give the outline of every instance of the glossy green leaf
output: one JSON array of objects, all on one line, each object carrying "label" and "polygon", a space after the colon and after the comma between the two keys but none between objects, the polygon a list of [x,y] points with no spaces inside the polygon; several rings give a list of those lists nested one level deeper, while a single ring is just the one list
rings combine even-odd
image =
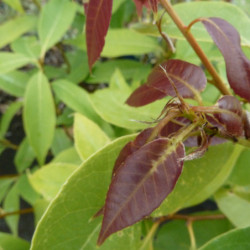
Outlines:
[{"label": "glossy green leaf", "polygon": [[21,107],[22,106],[22,102],[15,102],[11,103],[3,115],[2,115],[0,123],[0,138],[3,138],[8,130],[10,124],[13,118],[17,112]]},{"label": "glossy green leaf", "polygon": [[76,9],[76,5],[70,1],[64,0],[50,0],[43,8],[41,14],[39,18],[38,31],[39,37],[42,45],[41,52],[41,56],[43,57],[46,51],[61,39],[64,34],[68,29],[72,22],[75,14]]},{"label": "glossy green leaf", "polygon": [[250,159],[250,149],[246,148],[245,148],[243,152],[241,154],[236,163],[236,167],[234,168],[230,177],[229,180],[230,183],[240,186],[245,186],[250,185],[250,169],[249,165]]},{"label": "glossy green leaf", "polygon": [[76,115],[75,113],[74,126],[73,128],[74,132],[75,146],[78,153],[83,160],[86,159],[109,142],[110,141],[106,134],[100,129],[100,127],[95,124],[95,123],[84,116],[78,113]]},{"label": "glossy green leaf", "polygon": [[21,37],[13,42],[11,45],[11,47],[14,52],[19,53],[31,58],[35,59],[39,58],[40,50],[41,52],[41,47],[36,37],[34,36],[23,36],[25,37]]},{"label": "glossy green leaf", "polygon": [[[20,207],[19,196],[18,182],[13,185],[8,193],[5,198],[5,199],[3,203],[3,208],[5,212],[11,212],[18,211]],[[6,222],[10,229],[12,233],[16,236],[18,235],[18,223],[20,215],[16,214],[18,215],[8,216],[5,218]]]},{"label": "glossy green leaf", "polygon": [[123,59],[117,59],[115,60],[110,60],[106,62],[103,62],[98,64],[93,68],[92,73],[86,81],[89,83],[109,83],[110,80],[117,67],[121,72],[125,79],[128,80],[132,79],[136,81],[146,80],[149,73],[151,69],[150,65],[141,63],[133,60]]},{"label": "glossy green leaf", "polygon": [[77,165],[79,165],[83,162],[80,158],[74,146],[70,148],[66,149],[62,151],[55,157],[53,159],[51,162],[52,163],[69,163]]},{"label": "glossy green leaf", "polygon": [[35,154],[26,137],[25,138],[20,145],[16,154],[15,155],[14,161],[16,166],[17,171],[20,173],[22,172],[29,167],[30,167],[35,158]]},{"label": "glossy green leaf", "polygon": [[159,216],[175,212],[183,208],[198,204],[206,199],[212,195],[226,180],[230,174],[243,148],[243,147],[229,143],[214,146],[210,146],[208,151],[202,158],[186,162],[185,162],[184,166],[183,171],[178,181],[174,190],[162,204],[154,213],[155,216]]},{"label": "glossy green leaf", "polygon": [[30,182],[34,189],[44,197],[45,199],[50,200],[54,198],[60,189],[67,179],[73,172],[77,167],[76,165],[63,163],[54,163],[44,166],[38,170],[28,176]]},{"label": "glossy green leaf", "polygon": [[10,234],[0,232],[0,248],[4,250],[9,250],[13,249],[20,250],[29,250],[31,244],[23,239],[17,237]]},{"label": "glossy green leaf", "polygon": [[54,138],[52,143],[51,148],[53,155],[57,155],[58,154],[62,151],[66,149],[71,147],[73,144],[71,140],[62,128],[57,128],[55,131]]},{"label": "glossy green leaf", "polygon": [[[5,46],[19,37],[23,34],[31,30],[35,27],[37,21],[36,17],[28,15],[23,15],[25,16],[19,16],[15,18],[0,25],[0,31],[1,37],[0,46],[1,48]],[[8,0],[8,2],[12,2],[13,4],[13,0]]]},{"label": "glossy green leaf", "polygon": [[110,237],[101,247],[97,247],[96,243],[101,222],[100,218],[93,219],[92,217],[99,209],[103,205],[110,180],[113,165],[118,154],[122,147],[129,141],[133,139],[133,136],[119,138],[119,139],[111,143],[91,157],[70,177],[58,195],[50,205],[37,227],[32,243],[31,250],[40,249],[38,250],[48,249],[51,245],[55,249],[82,249],[98,249],[102,250],[107,249],[113,249],[126,250],[124,249],[138,250],[140,241],[140,224],[135,225],[125,230]]},{"label": "glossy green leaf", "polygon": [[49,84],[47,78],[42,74],[44,73],[39,72],[32,77],[29,82],[26,91],[25,95],[24,108],[24,123],[25,129],[29,142],[33,149],[37,157],[41,166],[43,164],[48,150],[50,147],[53,139],[55,127],[55,109],[52,95]]},{"label": "glossy green leaf", "polygon": [[[155,237],[154,246],[154,250],[178,249],[179,250],[190,250],[190,246],[191,244],[186,222],[185,220],[174,220],[167,223],[163,224],[159,229]],[[199,247],[203,245],[208,241],[215,237],[232,229],[232,225],[230,223],[227,219],[219,220],[206,220],[194,221],[192,225],[196,242],[196,246]],[[191,216],[202,215],[213,215],[218,213],[213,213],[200,213]]]},{"label": "glossy green leaf", "polygon": [[29,78],[28,74],[25,73],[20,71],[11,71],[11,72],[4,74],[0,74],[0,89],[1,89],[9,94],[19,97],[25,96],[24,95],[26,86],[28,82]]},{"label": "glossy green leaf", "polygon": [[8,73],[25,65],[30,63],[34,63],[35,62],[31,59],[23,55],[18,53],[4,52],[0,52],[0,75]]},{"label": "glossy green leaf", "polygon": [[215,238],[210,241],[198,250],[219,250],[223,249],[232,250],[246,250],[250,248],[250,243],[249,239],[250,231],[250,227],[246,227],[248,228],[233,230],[229,232]]},{"label": "glossy green leaf", "polygon": [[250,226],[250,199],[248,200],[241,197],[231,191],[222,189],[215,194],[215,199],[220,209],[236,227],[243,227]]}]

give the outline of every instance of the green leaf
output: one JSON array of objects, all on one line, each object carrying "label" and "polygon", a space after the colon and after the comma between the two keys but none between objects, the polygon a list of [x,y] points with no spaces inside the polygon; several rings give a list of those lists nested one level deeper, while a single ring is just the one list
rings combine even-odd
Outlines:
[{"label": "green leaf", "polygon": [[66,79],[77,84],[83,81],[87,76],[89,72],[87,57],[87,56],[86,52],[79,50],[77,50],[70,53],[67,53],[66,55],[69,61],[70,67],[70,72],[67,76],[66,74]]},{"label": "green leaf", "polygon": [[73,128],[74,132],[75,146],[78,153],[83,160],[86,159],[106,144],[110,141],[106,134],[100,129],[100,127],[95,124],[95,123],[84,116],[78,113],[79,114],[75,114],[74,126]]},{"label": "green leaf", "polygon": [[39,37],[42,45],[41,52],[41,57],[45,56],[46,51],[59,41],[68,29],[72,22],[75,14],[76,8],[75,4],[67,0],[50,0],[43,8],[41,14],[39,18],[38,31]]},{"label": "green leaf", "polygon": [[1,179],[0,182],[0,201],[1,203],[4,198],[11,184],[13,183],[14,179],[12,178],[8,178],[6,179]]},{"label": "green leaf", "polygon": [[89,98],[89,94],[82,88],[69,81],[65,80],[58,80],[54,82],[53,81],[52,87],[56,94],[58,98],[62,100],[65,104],[74,110],[84,115],[92,120],[97,122],[101,120],[100,119],[94,110],[91,103]]},{"label": "green leaf", "polygon": [[142,63],[137,61],[125,59],[118,59],[114,60],[110,60],[106,62],[103,62],[98,64],[93,68],[92,73],[86,81],[86,82],[91,83],[109,83],[110,80],[117,67],[121,72],[125,79],[128,80],[132,79],[135,81],[147,80],[146,79],[151,69],[150,65],[146,64],[142,64]]},{"label": "green leaf", "polygon": [[58,127],[55,131],[54,138],[52,143],[51,148],[53,155],[56,155],[62,151],[66,149],[71,147],[73,144],[69,137],[66,134],[64,130],[65,129],[59,128]]},{"label": "green leaf", "polygon": [[[108,33],[105,39],[105,45],[103,50],[101,54],[104,57],[116,57],[130,55],[141,55],[149,53],[161,53],[162,49],[155,38],[144,35],[137,32],[131,29],[109,29]],[[79,49],[86,50],[86,46],[85,35],[81,33],[76,39],[72,40],[67,40],[66,43],[73,45],[79,48]]]},{"label": "green leaf", "polygon": [[41,47],[36,37],[34,36],[23,36],[25,37],[21,37],[13,42],[11,45],[11,47],[14,52],[22,54],[30,58],[34,59],[38,59],[41,49]]},{"label": "green leaf", "polygon": [[6,137],[5,136],[5,135],[8,130],[10,124],[13,118],[17,112],[21,107],[22,106],[22,102],[18,102],[20,101],[11,103],[5,112],[2,116],[0,124],[0,138]]},{"label": "green leaf", "polygon": [[215,194],[215,199],[220,209],[236,227],[243,227],[250,226],[250,199],[248,200],[241,197],[231,191],[222,189]]},{"label": "green leaf", "polygon": [[16,154],[15,155],[14,161],[18,172],[21,173],[29,167],[30,167],[35,158],[35,154],[27,139],[27,137],[25,137],[20,145]]},{"label": "green leaf", "polygon": [[63,163],[54,163],[44,166],[38,170],[28,176],[30,182],[34,189],[44,197],[45,199],[50,200],[54,198],[60,189],[67,179],[74,171],[77,167],[76,165]]},{"label": "green leaf", "polygon": [[38,199],[34,205],[33,204],[34,209],[35,223],[35,225],[37,225],[42,216],[46,210],[50,202],[51,201],[48,201],[44,199],[39,199],[39,201]]},{"label": "green leaf", "polygon": [[0,74],[0,89],[1,89],[11,95],[18,96],[16,97],[20,97],[24,96],[25,90],[29,79],[29,75],[26,73],[19,71],[12,71],[6,74]]},{"label": "green leaf", "polygon": [[236,166],[233,170],[231,175],[229,179],[229,182],[236,185],[241,186],[245,186],[250,185],[250,170],[249,166],[250,158],[250,149],[245,148],[244,150],[237,161]]},{"label": "green leaf", "polygon": [[[19,37],[23,34],[33,29],[35,26],[37,22],[37,18],[33,16],[25,15],[23,16],[19,16],[11,20],[4,23],[0,26],[0,32],[1,36],[0,47],[1,48],[7,45]],[[9,0],[8,2],[10,3],[11,1],[13,4],[13,0]]]},{"label": "green leaf", "polygon": [[79,165],[83,162],[80,158],[74,146],[70,148],[66,149],[60,152],[51,162],[52,163],[69,163],[77,165]]},{"label": "green leaf", "polygon": [[219,250],[223,249],[230,250],[245,250],[250,249],[250,243],[249,239],[250,231],[250,227],[246,227],[248,228],[233,230],[229,232],[215,238],[210,241],[198,250]]},{"label": "green leaf", "polygon": [[20,250],[29,250],[30,246],[30,243],[22,239],[17,237],[10,234],[0,232],[0,248],[4,250],[9,250],[13,249]]},{"label": "green leaf", "polygon": [[132,107],[125,104],[126,99],[128,98],[131,92],[123,92],[119,89],[104,89],[95,92],[91,97],[94,108],[99,115],[106,121],[117,126],[124,128],[133,129],[133,130],[142,129],[148,127],[149,125],[142,122],[152,122],[152,120],[158,117],[160,113],[167,101],[167,99],[160,100],[146,106],[137,108]]},{"label": "green leaf", "polygon": [[23,55],[18,53],[4,52],[0,52],[0,75],[8,73],[23,66],[24,66],[29,63],[35,63],[33,60]]},{"label": "green leaf", "polygon": [[37,72],[30,80],[27,87],[25,95],[24,106],[24,125],[25,129],[29,142],[33,149],[36,155],[40,165],[43,165],[47,152],[51,145],[53,139],[55,127],[55,109],[52,95],[49,84],[45,76],[41,72]]},{"label": "green leaf", "polygon": [[113,2],[112,11],[112,13],[115,13],[117,10],[126,0],[117,0]]},{"label": "green leaf", "polygon": [[97,248],[96,244],[101,222],[101,218],[92,219],[92,217],[100,208],[103,204],[110,180],[113,165],[118,154],[122,147],[135,136],[128,136],[119,139],[111,143],[91,157],[79,168],[74,173],[68,180],[58,195],[50,205],[37,227],[32,243],[31,250],[37,250],[48,249],[51,245],[55,249],[70,249],[74,250],[81,249],[97,249],[102,250],[106,249],[133,250],[139,250],[141,224],[137,224],[112,236],[101,246]]},{"label": "green leaf", "polygon": [[[190,239],[187,227],[186,220],[174,220],[167,223],[163,224],[159,229],[155,237],[154,246],[154,250],[176,249],[181,250],[190,250]],[[199,247],[201,246],[211,239],[221,234],[226,232],[231,229],[232,229],[232,225],[230,223],[227,219],[219,220],[208,220],[194,221],[192,224],[196,242],[196,246]],[[219,213],[213,213],[200,213],[192,216],[201,215],[214,215]]]},{"label": "green leaf", "polygon": [[[14,184],[6,196],[6,197],[3,203],[3,208],[5,212],[13,212],[18,211],[20,207],[19,200],[19,193],[18,182]],[[14,215],[10,216],[4,217],[12,233],[16,236],[18,235],[18,223],[20,215]]]},{"label": "green leaf", "polygon": [[185,162],[184,166],[183,171],[173,191],[162,204],[153,214],[155,216],[160,216],[173,213],[183,208],[198,204],[206,199],[212,195],[226,180],[230,174],[240,154],[243,149],[243,147],[229,143],[225,143],[215,146],[211,146],[206,154],[200,159]]}]

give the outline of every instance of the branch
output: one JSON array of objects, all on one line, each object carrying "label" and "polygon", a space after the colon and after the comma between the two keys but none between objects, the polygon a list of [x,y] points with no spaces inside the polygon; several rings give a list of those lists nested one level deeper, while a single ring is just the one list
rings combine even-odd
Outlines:
[{"label": "branch", "polygon": [[20,210],[16,211],[10,212],[1,213],[0,215],[0,219],[3,218],[8,217],[6,216],[18,215],[32,213],[34,212],[34,209],[32,208],[27,208],[25,209]]},{"label": "branch", "polygon": [[187,26],[184,25],[184,24],[177,14],[174,10],[169,0],[160,0],[160,1],[164,8],[177,26],[196,53],[197,55],[200,59],[211,75],[214,81],[214,85],[219,89],[222,94],[227,95],[231,95],[231,93],[226,86],[205,54],[189,30]]}]

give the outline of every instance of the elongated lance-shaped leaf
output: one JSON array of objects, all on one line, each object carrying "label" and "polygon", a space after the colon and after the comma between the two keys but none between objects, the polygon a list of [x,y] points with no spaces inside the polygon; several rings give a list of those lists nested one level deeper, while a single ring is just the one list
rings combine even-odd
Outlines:
[{"label": "elongated lance-shaped leaf", "polygon": [[149,0],[149,1],[151,5],[151,9],[152,7],[153,12],[157,13],[158,7],[158,0]]},{"label": "elongated lance-shaped leaf", "polygon": [[136,5],[137,14],[140,18],[142,14],[143,5],[144,6],[148,8],[149,7],[148,2],[148,0],[134,0],[135,5]]},{"label": "elongated lance-shaped leaf", "polygon": [[202,18],[202,22],[215,43],[221,52],[225,60],[226,66],[227,77],[230,85],[234,92],[240,96],[244,98],[250,102],[250,60],[246,58],[246,57],[242,51],[240,43],[240,37],[238,31],[230,24],[226,21],[222,19],[218,18]]},{"label": "elongated lance-shaped leaf", "polygon": [[183,161],[179,160],[185,156],[184,145],[180,142],[176,144],[169,142],[171,140],[159,138],[145,145],[127,158],[122,166],[118,169],[116,174],[112,180],[107,196],[104,211],[104,216],[101,230],[98,241],[98,244],[102,244],[107,237],[111,234],[126,227],[135,223],[148,215],[161,204],[161,203],[173,189],[181,173],[183,165]]},{"label": "elongated lance-shaped leaf", "polygon": [[[154,68],[152,72],[149,76],[147,80],[146,85],[143,85],[134,91],[128,99],[126,103],[133,107],[142,106],[150,103],[156,100],[161,99],[165,96],[176,96],[176,90],[177,90],[180,96],[187,98],[193,98],[197,97],[197,93],[205,89],[206,83],[206,78],[204,73],[201,68],[195,65],[181,60],[172,59],[164,62],[162,64]],[[175,90],[173,86],[175,86]]]},{"label": "elongated lance-shaped leaf", "polygon": [[113,0],[90,0],[87,9],[86,32],[87,51],[88,55],[88,60],[90,71],[92,67],[92,66],[99,57],[104,46],[105,42],[105,37],[107,33],[111,17],[112,8]]}]

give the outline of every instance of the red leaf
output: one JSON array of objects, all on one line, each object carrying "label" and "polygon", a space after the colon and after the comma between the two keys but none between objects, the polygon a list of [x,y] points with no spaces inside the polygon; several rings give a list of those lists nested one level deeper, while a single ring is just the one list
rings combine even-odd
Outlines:
[{"label": "red leaf", "polygon": [[147,7],[147,8],[151,7],[148,5],[148,0],[134,0],[136,6],[137,14],[140,18],[142,14],[142,10],[143,6]]},{"label": "red leaf", "polygon": [[[134,91],[125,103],[136,107],[145,105],[162,98],[167,95],[175,97],[176,93],[172,85],[172,82],[176,88],[181,96],[185,98],[194,98],[197,91],[201,91],[205,88],[206,84],[206,78],[204,73],[200,67],[184,61],[172,59],[168,61],[164,62],[159,66],[155,67],[149,76],[146,85],[143,85]],[[166,74],[162,68],[166,70],[168,76],[167,78]]]},{"label": "red leaf", "polygon": [[151,5],[152,10],[156,13],[157,13],[158,5],[158,0],[149,0]]},{"label": "red leaf", "polygon": [[227,76],[229,83],[231,87],[235,93],[244,98],[250,102],[250,62],[243,53],[241,48],[240,41],[240,37],[238,31],[230,24],[224,20],[219,18],[212,18],[204,19],[202,17],[202,22],[215,43],[223,55],[226,65]]},{"label": "red leaf", "polygon": [[118,170],[110,185],[105,204],[104,215],[102,226],[98,241],[98,244],[102,244],[109,235],[126,227],[133,224],[148,215],[161,204],[161,203],[173,189],[181,173],[183,165],[183,161],[178,160],[184,157],[185,153],[183,143],[173,146],[168,139],[157,139],[145,145],[127,158],[124,163]]},{"label": "red leaf", "polygon": [[90,70],[91,70],[92,66],[98,58],[99,58],[105,43],[105,37],[107,33],[111,17],[113,0],[90,0],[88,4],[87,12],[86,29],[87,52],[88,54],[88,62]]}]

